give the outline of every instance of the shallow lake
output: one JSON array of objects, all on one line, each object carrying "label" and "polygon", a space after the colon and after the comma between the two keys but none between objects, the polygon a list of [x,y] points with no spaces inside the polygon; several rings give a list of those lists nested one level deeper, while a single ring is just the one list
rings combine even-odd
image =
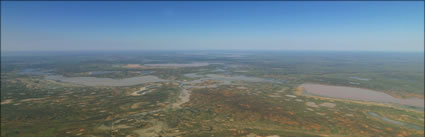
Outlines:
[{"label": "shallow lake", "polygon": [[103,78],[89,77],[66,77],[59,75],[50,75],[45,77],[46,79],[51,80],[58,80],[63,82],[67,82],[77,84],[89,86],[128,86],[146,83],[157,82],[166,81],[155,76],[144,76],[128,78],[120,79]]},{"label": "shallow lake", "polygon": [[183,75],[186,77],[193,78],[198,78],[205,77],[203,75],[199,75],[195,73],[188,73]]},{"label": "shallow lake", "polygon": [[367,78],[363,78],[354,76],[355,77],[349,77],[349,78],[357,80],[365,81],[369,81],[371,79]]},{"label": "shallow lake", "polygon": [[19,74],[30,75],[48,75],[54,72],[55,71],[50,69],[48,70],[37,69],[27,68],[29,69],[25,69],[21,70]]},{"label": "shallow lake", "polygon": [[168,63],[166,64],[144,64],[144,66],[155,67],[169,67],[174,68],[189,67],[198,67],[211,65],[208,63],[195,63],[179,64],[172,63]]},{"label": "shallow lake", "polygon": [[90,74],[88,75],[99,75],[112,73],[117,71],[92,71],[88,73]]},{"label": "shallow lake", "polygon": [[404,99],[396,98],[385,93],[372,90],[368,89],[350,87],[340,86],[334,86],[318,84],[313,84],[309,83],[307,84],[303,84],[301,85],[307,93],[311,94],[316,95],[335,98],[348,99],[356,100],[369,101],[384,103],[393,103],[411,106],[422,107],[424,107],[424,99],[414,98]]},{"label": "shallow lake", "polygon": [[279,83],[283,82],[283,80],[281,81],[274,80],[272,79],[268,79],[256,77],[252,77],[241,75],[229,75],[211,74],[205,74],[207,75],[192,73],[188,73],[183,75],[186,77],[193,78],[200,78],[199,80],[195,80],[192,82],[196,82],[204,80],[214,80],[221,81],[225,83],[229,83],[229,85],[231,81],[238,81],[255,82],[266,82]]},{"label": "shallow lake", "polygon": [[240,75],[224,75],[210,74],[205,75],[210,79],[216,80],[227,81],[239,81],[256,82],[275,82],[272,80],[261,78],[255,77],[251,77]]}]

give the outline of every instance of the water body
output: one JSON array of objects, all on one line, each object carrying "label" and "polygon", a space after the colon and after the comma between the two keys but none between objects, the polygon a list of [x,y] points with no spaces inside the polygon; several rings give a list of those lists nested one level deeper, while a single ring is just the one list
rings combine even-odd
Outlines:
[{"label": "water body", "polygon": [[276,83],[280,83],[284,81],[272,80],[274,79],[268,79],[256,77],[252,77],[241,75],[229,75],[211,74],[201,75],[194,73],[188,73],[183,75],[186,77],[193,78],[201,78],[190,82],[197,82],[195,83],[201,82],[205,80],[215,80],[220,81],[224,83],[229,83],[229,85],[231,81],[238,81],[255,82],[263,82],[268,83],[266,82]]},{"label": "water body", "polygon": [[112,73],[117,71],[92,71],[88,73],[90,74],[88,75],[99,75]]},{"label": "water body", "polygon": [[131,95],[135,96],[142,95],[146,94],[147,92],[152,91],[150,90],[158,87],[158,85],[150,85],[152,86],[143,87],[139,89],[139,90],[132,93]]},{"label": "water body", "polygon": [[268,79],[261,78],[255,77],[251,77],[240,75],[229,75],[231,76],[225,75],[209,74],[207,74],[208,79],[218,80],[225,81],[239,81],[256,82],[275,82],[275,81]]},{"label": "water body", "polygon": [[363,81],[369,81],[371,79],[367,78],[363,78],[354,76],[355,77],[349,77],[349,78]]},{"label": "water body", "polygon": [[148,70],[144,70],[139,72],[141,73],[139,74],[148,75],[153,73],[153,71]]},{"label": "water body", "polygon": [[386,117],[381,116],[378,114],[374,112],[366,112],[370,115],[377,118],[390,123],[402,126],[406,126],[406,127],[420,130],[424,130],[423,128],[416,125],[402,122],[390,119]]},{"label": "water body", "polygon": [[226,70],[219,68],[217,68],[213,71],[216,72],[226,72]]},{"label": "water body", "polygon": [[198,67],[211,65],[208,63],[195,63],[179,64],[172,63],[168,63],[166,64],[145,64],[142,66],[157,67],[171,68],[175,68],[190,67]]},{"label": "water body", "polygon": [[54,72],[54,70],[48,69],[50,70],[45,70],[39,69],[27,68],[29,69],[24,69],[19,72],[19,74],[30,75],[38,75],[36,76],[44,75],[48,75]]},{"label": "water body", "polygon": [[159,82],[166,81],[155,76],[142,76],[129,78],[119,79],[104,78],[88,77],[66,77],[59,75],[50,75],[45,77],[45,79],[52,80],[58,80],[63,82],[67,82],[77,84],[89,86],[128,86],[141,84],[155,82]]},{"label": "water body", "polygon": [[341,86],[334,86],[318,84],[312,84],[308,83],[310,84],[304,84],[300,85],[305,89],[306,92],[311,94],[316,95],[335,98],[348,99],[354,100],[369,101],[384,103],[393,103],[411,106],[420,107],[424,108],[424,99],[414,98],[404,99],[396,98],[385,93],[372,90],[369,89],[357,88]]},{"label": "water body", "polygon": [[203,75],[199,75],[195,73],[188,73],[183,75],[186,77],[193,78],[199,78],[203,77]]}]

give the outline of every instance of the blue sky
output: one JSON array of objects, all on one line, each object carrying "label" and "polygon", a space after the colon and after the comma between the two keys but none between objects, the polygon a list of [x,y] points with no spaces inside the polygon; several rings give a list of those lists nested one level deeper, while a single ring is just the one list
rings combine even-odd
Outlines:
[{"label": "blue sky", "polygon": [[261,2],[257,1],[247,2],[221,2],[217,1],[205,2],[129,2],[107,1],[77,2],[2,2],[1,13],[1,45],[2,51],[31,50],[141,50],[337,50],[360,51],[424,51],[424,2],[348,2],[311,2],[307,1],[295,2]]}]

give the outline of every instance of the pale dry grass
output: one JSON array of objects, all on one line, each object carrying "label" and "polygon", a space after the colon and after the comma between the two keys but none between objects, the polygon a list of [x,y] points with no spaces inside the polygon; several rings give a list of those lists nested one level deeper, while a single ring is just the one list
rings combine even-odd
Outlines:
[{"label": "pale dry grass", "polygon": [[8,104],[12,103],[13,99],[7,99],[1,102],[2,106],[4,104]]}]

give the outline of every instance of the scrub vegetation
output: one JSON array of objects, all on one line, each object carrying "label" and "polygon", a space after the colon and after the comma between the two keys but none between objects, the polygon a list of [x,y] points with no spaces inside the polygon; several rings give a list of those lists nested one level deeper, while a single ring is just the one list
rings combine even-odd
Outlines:
[{"label": "scrub vegetation", "polygon": [[[83,136],[87,137],[104,136],[147,137],[152,136],[189,137],[218,136],[252,137],[319,136],[383,136],[424,136],[424,108],[420,107],[391,103],[325,97],[306,93],[300,85],[304,83],[311,83],[362,88],[373,90],[387,94],[397,98],[410,99],[408,98],[424,99],[424,67],[423,53],[419,53],[331,52],[229,52],[202,52],[205,54],[192,54],[189,50],[172,53],[164,52],[118,53],[106,56],[102,54],[73,56],[69,55],[33,56],[3,56],[1,64],[1,136],[7,137],[30,136],[36,137],[57,136]],[[103,79],[108,78],[118,82],[141,76],[153,76],[161,80],[133,84],[93,86],[89,83],[81,83],[74,77],[86,77]],[[71,80],[49,79],[45,77],[54,75],[75,78]]]}]

